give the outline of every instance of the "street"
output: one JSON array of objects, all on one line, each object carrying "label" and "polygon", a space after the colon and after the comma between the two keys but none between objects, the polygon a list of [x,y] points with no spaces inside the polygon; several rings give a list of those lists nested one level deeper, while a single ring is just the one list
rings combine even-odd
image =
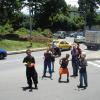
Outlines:
[{"label": "street", "polygon": [[[53,74],[53,80],[51,80],[48,78],[46,78],[42,79],[43,65],[43,55],[44,51],[33,52],[32,55],[35,57],[36,61],[36,69],[38,73],[38,78],[39,82],[38,86],[38,90],[33,89],[32,93],[31,91],[30,93],[29,90],[23,91],[22,87],[28,86],[27,85],[25,71],[25,67],[23,63],[22,64],[23,59],[26,55],[27,54],[22,54],[8,55],[8,57],[4,60],[0,60],[0,100],[39,100],[78,100],[99,100],[100,98],[100,90],[99,86],[100,82],[100,64],[99,55],[100,50],[96,51],[91,51],[87,50],[85,46],[82,43],[81,46],[82,50],[86,52],[88,61],[87,71],[88,75],[88,85],[87,89],[83,90],[82,89],[78,89],[77,86],[79,83],[79,76],[75,78],[71,77],[70,78],[70,82],[68,83],[58,83],[59,71],[59,59],[61,58],[56,58],[55,67],[55,71]],[[72,70],[71,61],[70,61],[68,66],[70,74],[71,76],[72,74]],[[62,52],[62,57],[64,57],[66,53],[69,53],[70,55],[70,51],[66,51]],[[66,76],[64,75],[63,74],[62,80],[66,80]],[[34,83],[33,86],[34,88]]]}]

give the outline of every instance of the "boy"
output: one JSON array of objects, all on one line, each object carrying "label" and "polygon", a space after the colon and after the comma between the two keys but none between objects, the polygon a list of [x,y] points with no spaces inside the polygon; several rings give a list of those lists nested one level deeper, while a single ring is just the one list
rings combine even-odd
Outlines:
[{"label": "boy", "polygon": [[24,58],[23,63],[27,63],[25,64],[26,66],[26,74],[28,86],[31,90],[32,88],[32,80],[33,80],[35,87],[35,89],[38,89],[37,85],[38,83],[38,77],[37,73],[35,69],[35,60],[33,56],[31,54],[31,50],[27,50],[26,53],[28,55]]},{"label": "boy", "polygon": [[[79,67],[80,81],[80,85],[79,83],[78,88],[86,88],[88,86],[87,81],[87,73],[86,69],[87,63],[86,58],[85,60],[86,54],[84,53],[82,53],[80,59],[79,63]],[[83,79],[84,81],[84,86],[83,83]]]},{"label": "boy", "polygon": [[62,58],[61,58],[59,62],[61,66],[60,65],[59,74],[59,82],[61,82],[61,75],[63,74],[67,74],[67,82],[69,82],[69,72],[67,67],[69,62],[68,57],[69,59],[69,54],[66,54],[66,57]]}]

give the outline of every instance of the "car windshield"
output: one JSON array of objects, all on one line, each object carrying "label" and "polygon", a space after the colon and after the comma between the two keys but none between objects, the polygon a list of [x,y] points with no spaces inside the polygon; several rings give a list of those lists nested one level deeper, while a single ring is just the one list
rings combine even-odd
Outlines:
[{"label": "car windshield", "polygon": [[56,44],[60,42],[58,41],[53,41],[52,43]]},{"label": "car windshield", "polygon": [[77,38],[83,38],[83,36],[77,36]]}]

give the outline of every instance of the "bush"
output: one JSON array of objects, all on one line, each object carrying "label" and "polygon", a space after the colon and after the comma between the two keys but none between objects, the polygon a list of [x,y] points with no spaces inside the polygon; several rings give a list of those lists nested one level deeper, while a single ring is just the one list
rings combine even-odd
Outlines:
[{"label": "bush", "polygon": [[8,21],[4,26],[0,26],[0,34],[5,35],[6,34],[13,33],[13,29],[11,23],[10,25]]},{"label": "bush", "polygon": [[51,33],[50,29],[43,29],[45,30],[41,32],[41,34],[47,37],[52,37],[52,31]]},{"label": "bush", "polygon": [[29,35],[29,30],[25,28],[21,28],[17,30],[16,29],[15,34],[18,34],[20,36],[25,36]]}]

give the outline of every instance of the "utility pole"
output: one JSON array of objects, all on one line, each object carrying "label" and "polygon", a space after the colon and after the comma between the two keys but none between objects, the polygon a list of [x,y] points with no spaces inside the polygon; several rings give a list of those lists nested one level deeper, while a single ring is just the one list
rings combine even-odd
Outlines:
[{"label": "utility pole", "polygon": [[30,44],[29,48],[30,47],[32,47],[32,9],[31,4],[32,6],[32,1],[29,1],[29,17],[30,29],[30,34],[29,32],[30,36],[29,38]]}]

